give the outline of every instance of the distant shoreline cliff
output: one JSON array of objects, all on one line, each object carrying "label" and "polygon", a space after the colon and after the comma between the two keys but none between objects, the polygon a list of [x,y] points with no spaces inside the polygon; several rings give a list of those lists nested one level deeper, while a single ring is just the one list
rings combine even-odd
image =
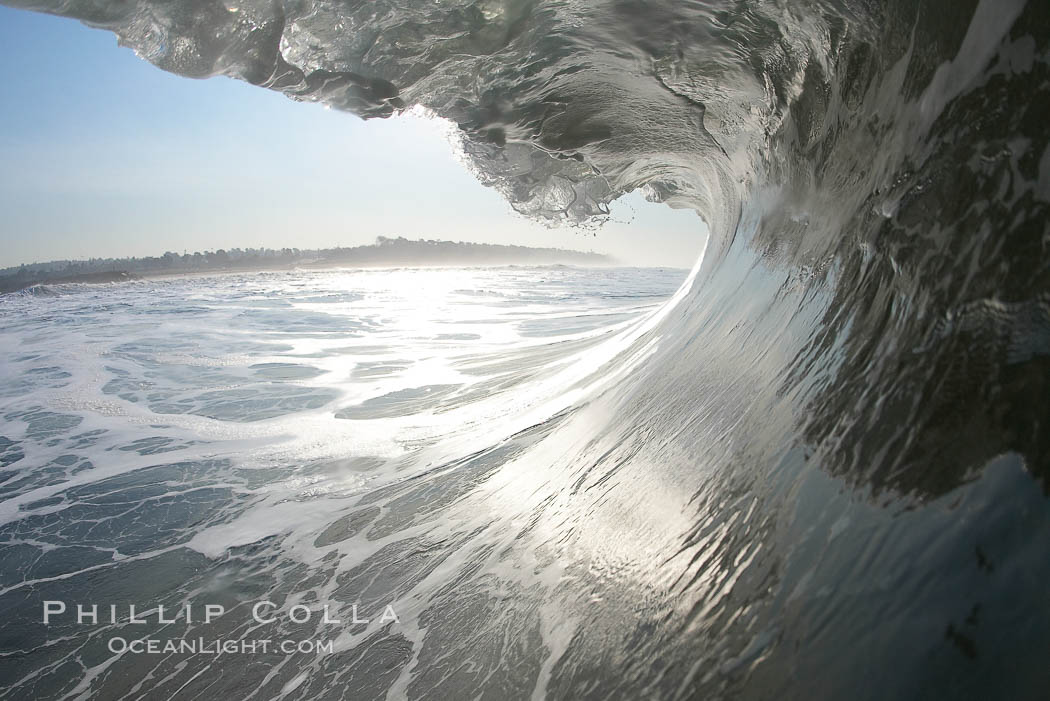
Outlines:
[{"label": "distant shoreline cliff", "polygon": [[416,267],[574,264],[579,265],[613,265],[617,262],[607,255],[560,249],[398,238],[378,237],[375,244],[346,248],[316,249],[232,249],[179,254],[168,252],[158,257],[94,259],[86,261],[55,261],[25,265],[0,270],[0,292],[11,292],[44,283],[106,283],[159,275],[212,272],[243,272],[295,268],[352,267]]}]

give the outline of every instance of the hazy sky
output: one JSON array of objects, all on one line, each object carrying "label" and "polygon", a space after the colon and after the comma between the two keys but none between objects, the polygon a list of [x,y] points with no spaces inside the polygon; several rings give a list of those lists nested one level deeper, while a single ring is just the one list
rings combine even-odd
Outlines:
[{"label": "hazy sky", "polygon": [[143,255],[233,247],[327,247],[370,243],[379,235],[562,247],[607,252],[630,264],[690,267],[702,241],[702,223],[695,214],[648,203],[634,193],[612,207],[615,220],[592,236],[569,227],[548,229],[513,213],[501,196],[479,184],[454,158],[438,124],[413,117],[366,121],[229,79],[190,80],[165,73],[118,46],[114,35],[66,19],[0,7],[0,65],[5,66],[0,104],[0,267],[53,259]]}]

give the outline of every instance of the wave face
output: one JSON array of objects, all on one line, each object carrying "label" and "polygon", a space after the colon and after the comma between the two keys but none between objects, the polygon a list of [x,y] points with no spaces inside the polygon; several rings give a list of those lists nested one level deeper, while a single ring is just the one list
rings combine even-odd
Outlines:
[{"label": "wave face", "polygon": [[[398,697],[711,698],[1041,698],[1050,638],[1050,513],[1044,496],[1050,454],[1050,256],[1050,128],[1050,3],[1024,0],[691,1],[307,0],[276,2],[33,0],[15,5],[67,15],[110,30],[157,67],[194,77],[222,74],[372,118],[418,107],[458,124],[458,146],[477,175],[530,217],[577,222],[601,219],[613,198],[642,187],[653,200],[695,209],[710,225],[707,251],[685,288],[595,373],[609,378],[522,434],[495,437],[461,461],[406,484],[394,509],[420,509],[390,546],[357,559],[351,578],[368,573],[416,607],[417,640],[376,632],[353,663],[390,671],[370,692]],[[344,677],[321,661],[312,671],[338,688]],[[321,549],[307,571],[327,572],[329,552]],[[419,595],[420,582],[433,575],[442,583]]]}]

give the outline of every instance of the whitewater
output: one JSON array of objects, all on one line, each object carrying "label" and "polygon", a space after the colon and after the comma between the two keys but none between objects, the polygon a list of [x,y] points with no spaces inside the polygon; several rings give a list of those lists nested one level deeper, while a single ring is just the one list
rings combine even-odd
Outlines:
[{"label": "whitewater", "polygon": [[[231,328],[199,325],[191,316],[233,306],[227,281],[107,310],[133,287],[97,293],[99,310],[130,324],[114,361],[63,356],[113,341],[93,314],[47,312],[87,293],[4,301],[6,402],[41,393],[64,407],[8,410],[3,418],[46,449],[33,453],[5,438],[3,635],[6,696],[21,698],[851,698],[1043,698],[1050,641],[1050,510],[1047,506],[1050,325],[1050,128],[1050,4],[1033,0],[711,0],[182,1],[16,0],[14,6],[66,15],[107,30],[161,69],[198,79],[220,74],[375,119],[409,111],[448,121],[455,150],[468,168],[528,217],[572,225],[600,223],[617,197],[641,189],[651,200],[697,211],[704,252],[678,288],[640,272],[616,283],[629,297],[615,302],[591,290],[585,274],[567,273],[564,303],[567,321],[523,323],[515,330],[521,353],[474,363],[437,349],[428,302],[392,304],[436,360],[422,369],[391,355],[359,371],[385,391],[364,395],[352,379],[325,389],[342,356],[330,336],[365,337],[375,329],[353,315],[334,320],[307,296],[278,311],[263,298]],[[103,589],[108,603],[217,601],[236,611],[261,601],[318,608],[330,600],[376,612],[368,624],[340,631],[332,655],[209,658],[105,653],[109,629],[42,628],[41,602]],[[483,359],[509,327],[497,323],[488,332],[455,330],[442,343]],[[249,616],[224,616],[193,632],[244,639],[260,625]],[[278,619],[285,637],[323,632],[317,616],[304,624]],[[141,444],[96,432],[142,426]],[[78,453],[103,444],[115,448],[85,467]],[[127,321],[154,309],[171,328],[154,334],[152,320]],[[35,364],[24,343],[64,358]],[[224,389],[187,394],[182,384],[201,380]],[[288,351],[273,348],[277,332],[298,335]],[[544,295],[531,274],[515,290]],[[191,339],[212,329],[216,334],[201,352]],[[322,296],[350,294],[324,282]],[[388,604],[399,620],[379,622]]]}]

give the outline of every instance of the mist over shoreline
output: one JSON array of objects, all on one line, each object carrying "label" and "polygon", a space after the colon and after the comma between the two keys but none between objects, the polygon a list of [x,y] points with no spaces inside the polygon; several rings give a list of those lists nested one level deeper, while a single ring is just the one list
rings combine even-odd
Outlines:
[{"label": "mist over shoreline", "polygon": [[89,260],[63,260],[29,264],[0,270],[0,292],[12,292],[42,283],[106,283],[161,275],[206,272],[245,272],[300,268],[356,267],[360,268],[531,265],[549,265],[562,264],[596,266],[611,266],[621,264],[617,259],[605,254],[562,249],[430,240],[410,240],[403,237],[391,238],[379,236],[372,245],[323,249],[226,249],[180,254],[169,251],[160,256],[117,258],[93,258]]}]

